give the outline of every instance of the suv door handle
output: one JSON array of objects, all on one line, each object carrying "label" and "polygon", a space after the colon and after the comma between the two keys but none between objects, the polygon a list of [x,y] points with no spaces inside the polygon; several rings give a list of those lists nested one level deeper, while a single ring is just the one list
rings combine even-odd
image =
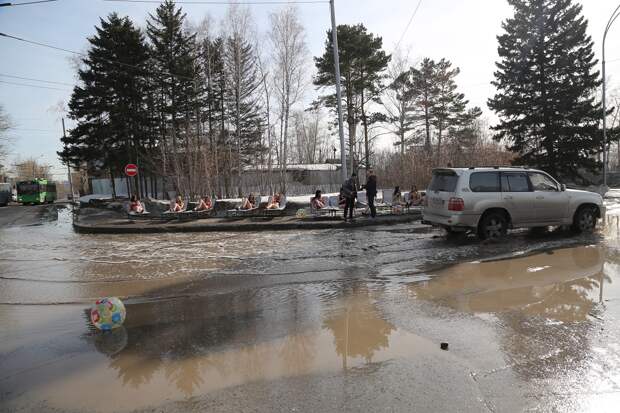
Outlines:
[{"label": "suv door handle", "polygon": [[505,198],[503,199],[509,200],[513,199],[513,197],[508,195],[507,195],[503,197]]},{"label": "suv door handle", "polygon": [[544,199],[544,196],[540,195],[542,196],[538,196],[535,198],[539,200]]}]

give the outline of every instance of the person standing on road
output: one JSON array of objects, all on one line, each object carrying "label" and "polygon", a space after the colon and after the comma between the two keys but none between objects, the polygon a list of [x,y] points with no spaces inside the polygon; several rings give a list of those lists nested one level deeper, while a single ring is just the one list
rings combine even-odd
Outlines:
[{"label": "person standing on road", "polygon": [[357,194],[357,185],[356,183],[357,175],[354,171],[352,175],[348,180],[346,180],[343,184],[340,191],[345,200],[344,215],[344,220],[347,221],[347,213],[349,216],[349,220],[352,221],[353,219],[353,211]]},{"label": "person standing on road", "polygon": [[377,178],[374,173],[373,169],[368,169],[367,174],[367,178],[366,182],[365,187],[367,198],[368,205],[370,210],[371,217],[374,218],[376,217],[376,209],[374,204],[375,198],[377,194]]}]

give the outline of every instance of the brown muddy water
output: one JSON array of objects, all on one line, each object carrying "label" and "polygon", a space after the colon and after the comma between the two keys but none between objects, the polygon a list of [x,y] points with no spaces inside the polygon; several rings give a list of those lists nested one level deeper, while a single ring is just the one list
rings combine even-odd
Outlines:
[{"label": "brown muddy water", "polygon": [[[414,405],[441,411],[512,411],[543,406],[562,411],[603,411],[614,405],[620,392],[620,347],[617,342],[620,291],[618,286],[620,220],[610,219],[602,232],[579,238],[556,232],[537,238],[518,232],[501,244],[485,245],[471,238],[454,243],[418,225],[353,231],[342,230],[245,234],[168,234],[125,236],[75,234],[71,231],[68,213],[61,212],[58,221],[38,226],[0,229],[0,411],[127,411],[150,408],[169,410],[216,410],[213,404],[201,405],[201,400],[219,401],[222,412],[233,409],[232,393],[237,411],[245,410],[352,411],[372,409],[375,402],[401,412]],[[85,311],[95,298],[112,295],[124,297],[128,314],[125,326],[109,334],[98,333],[89,325]],[[369,395],[361,409],[348,399],[326,406],[320,401],[336,387],[328,384],[335,378],[347,381],[346,392]],[[364,380],[382,384],[398,376],[394,369],[405,369],[384,397],[364,389]],[[263,385],[276,387],[288,394],[278,405],[261,391]],[[295,393],[321,382],[321,392]],[[438,348],[442,341],[450,342],[449,352]],[[189,403],[177,408],[175,402]]]}]

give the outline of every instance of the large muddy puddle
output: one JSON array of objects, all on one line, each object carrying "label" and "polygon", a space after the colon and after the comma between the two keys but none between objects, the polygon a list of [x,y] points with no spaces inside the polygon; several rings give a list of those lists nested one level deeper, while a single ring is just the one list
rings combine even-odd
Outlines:
[{"label": "large muddy puddle", "polygon": [[476,313],[495,313],[512,310],[517,310],[530,316],[540,316],[562,321],[580,321],[585,319],[597,303],[602,303],[604,283],[612,283],[612,278],[604,272],[607,250],[604,246],[590,245],[542,252],[525,257],[483,262],[478,261],[459,264],[443,270],[432,273],[432,279],[410,285],[409,289],[414,297],[440,303],[461,311]]},{"label": "large muddy puddle", "polygon": [[[589,354],[595,354],[593,321],[605,316],[606,306],[620,298],[618,283],[620,224],[612,220],[601,233],[576,238],[559,232],[536,238],[519,232],[504,243],[487,245],[468,238],[456,244],[423,229],[407,226],[357,231],[330,231],[247,234],[168,234],[125,237],[72,234],[66,214],[56,223],[37,227],[0,229],[0,293],[0,410],[124,411],[165,405],[255,384],[309,377],[370,376],[380,384],[393,366],[422,366],[406,374],[424,385],[445,372],[440,390],[460,381],[475,389],[489,372],[511,372],[510,380],[546,380],[565,376],[575,363],[590,363],[583,371],[601,375],[602,362],[593,368]],[[85,314],[91,300],[108,294],[124,297],[128,315],[124,326],[105,335],[92,329]],[[547,348],[551,345],[566,345],[576,341],[586,356]],[[561,369],[542,367],[531,360],[538,350],[544,360],[554,360]],[[620,367],[615,352],[605,358],[610,367]],[[449,352],[439,349],[443,340],[451,342]],[[427,378],[426,369],[439,369]]]},{"label": "large muddy puddle", "polygon": [[[110,333],[102,334],[89,329],[85,317],[79,321],[80,307],[72,306],[58,314],[59,320],[68,317],[74,322],[62,322],[45,315],[35,322],[39,308],[27,307],[16,311],[15,317],[32,320],[22,330],[45,329],[45,335],[28,334],[12,336],[13,346],[4,341],[2,350],[5,356],[0,358],[2,399],[9,406],[35,406],[41,402],[47,407],[71,410],[104,411],[131,410],[189,398],[227,388],[261,381],[351,371],[387,361],[420,358],[448,363],[452,362],[453,356],[428,339],[399,328],[387,319],[377,304],[384,294],[380,290],[361,286],[343,290],[337,286],[302,287],[297,291],[261,291],[238,296],[128,305],[128,318],[124,326]],[[271,294],[280,295],[279,305],[273,307]]]}]

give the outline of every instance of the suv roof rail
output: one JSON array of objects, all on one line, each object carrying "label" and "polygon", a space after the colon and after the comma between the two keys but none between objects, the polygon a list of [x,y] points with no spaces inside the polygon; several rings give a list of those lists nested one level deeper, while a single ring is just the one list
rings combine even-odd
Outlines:
[{"label": "suv roof rail", "polygon": [[467,169],[472,170],[479,168],[490,168],[494,169],[505,168],[524,169],[531,169],[527,166],[509,165],[510,166],[495,165],[492,165],[488,166],[480,166],[470,167]]}]

